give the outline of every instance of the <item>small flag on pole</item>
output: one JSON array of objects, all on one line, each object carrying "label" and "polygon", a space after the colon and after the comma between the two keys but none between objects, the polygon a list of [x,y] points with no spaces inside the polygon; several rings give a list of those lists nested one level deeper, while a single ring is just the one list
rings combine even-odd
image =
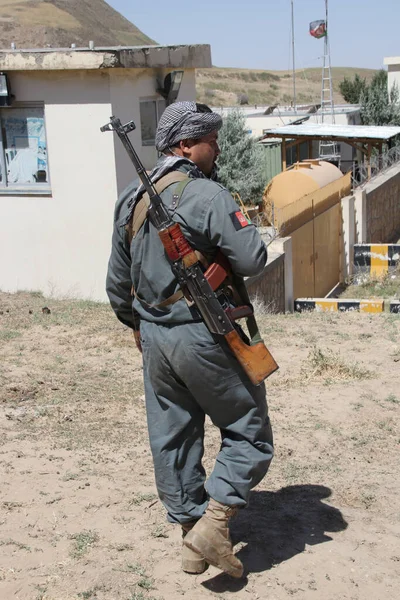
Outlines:
[{"label": "small flag on pole", "polygon": [[326,36],[327,34],[326,22],[323,20],[317,20],[319,21],[314,21],[310,23],[310,35],[316,38],[317,39],[319,39]]}]

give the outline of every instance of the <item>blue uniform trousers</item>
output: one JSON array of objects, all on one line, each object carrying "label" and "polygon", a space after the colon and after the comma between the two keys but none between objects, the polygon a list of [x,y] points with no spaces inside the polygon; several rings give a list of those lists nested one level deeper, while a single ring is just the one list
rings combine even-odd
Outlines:
[{"label": "blue uniform trousers", "polygon": [[[262,480],[268,470],[273,454],[273,441],[265,394],[265,385],[253,386],[229,350],[216,341],[203,323],[157,324],[142,320],[141,327],[146,405],[150,443],[154,462],[156,484],[159,496],[168,512],[168,520],[174,523],[184,523],[201,517],[207,505],[208,496],[225,505],[245,506],[248,501],[250,490]],[[221,445],[214,468],[207,481],[203,463],[205,414],[221,432]]]}]

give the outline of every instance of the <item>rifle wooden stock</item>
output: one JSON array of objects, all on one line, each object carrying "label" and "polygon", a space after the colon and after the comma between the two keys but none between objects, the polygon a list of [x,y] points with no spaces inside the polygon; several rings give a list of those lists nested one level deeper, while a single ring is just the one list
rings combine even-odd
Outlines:
[{"label": "rifle wooden stock", "polygon": [[247,345],[240,337],[236,330],[233,330],[224,337],[236,358],[251,381],[254,385],[258,385],[279,368],[271,354],[263,342],[260,342],[252,346]]}]

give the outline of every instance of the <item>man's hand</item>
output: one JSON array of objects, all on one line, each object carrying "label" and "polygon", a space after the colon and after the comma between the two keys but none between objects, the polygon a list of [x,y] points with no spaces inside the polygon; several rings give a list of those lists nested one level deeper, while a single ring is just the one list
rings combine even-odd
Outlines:
[{"label": "man's hand", "polygon": [[140,338],[140,330],[134,330],[134,337],[136,346],[140,353],[142,353],[142,350]]}]

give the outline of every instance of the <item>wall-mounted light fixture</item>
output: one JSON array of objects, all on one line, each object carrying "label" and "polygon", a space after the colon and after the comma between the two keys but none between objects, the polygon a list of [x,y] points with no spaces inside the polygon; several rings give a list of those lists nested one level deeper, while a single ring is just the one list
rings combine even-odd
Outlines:
[{"label": "wall-mounted light fixture", "polygon": [[0,72],[0,107],[11,106],[13,97],[12,98],[11,89],[8,77],[6,73]]},{"label": "wall-mounted light fixture", "polygon": [[163,87],[158,89],[158,91],[166,100],[167,106],[175,102],[179,94],[180,89],[184,73],[184,71],[172,71],[166,75],[164,80]]}]

